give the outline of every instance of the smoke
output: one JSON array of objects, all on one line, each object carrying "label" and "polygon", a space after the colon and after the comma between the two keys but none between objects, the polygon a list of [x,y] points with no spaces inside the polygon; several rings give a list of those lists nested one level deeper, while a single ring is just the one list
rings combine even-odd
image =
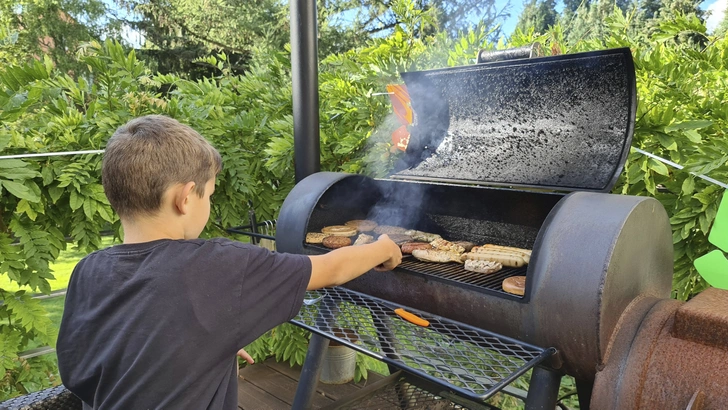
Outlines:
[{"label": "smoke", "polygon": [[370,219],[375,221],[381,225],[386,225],[397,226],[412,229],[418,228],[425,229],[421,225],[423,218],[423,211],[421,205],[430,200],[427,197],[427,185],[414,182],[409,182],[405,183],[399,183],[389,184],[383,187],[384,190],[382,199],[370,209],[366,219]]}]

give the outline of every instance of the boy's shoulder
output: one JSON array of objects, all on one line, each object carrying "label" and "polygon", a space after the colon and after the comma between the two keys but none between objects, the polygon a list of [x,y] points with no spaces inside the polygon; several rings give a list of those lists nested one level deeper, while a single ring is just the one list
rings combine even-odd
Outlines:
[{"label": "boy's shoulder", "polygon": [[251,244],[237,241],[222,237],[215,237],[217,238],[205,239],[175,240],[165,239],[142,243],[126,244],[119,244],[100,250],[95,251],[83,258],[86,259],[102,256],[118,256],[122,255],[131,256],[137,254],[146,254],[151,252],[172,253],[182,256],[201,251],[206,253],[223,252],[236,250],[243,251],[265,251],[265,249]]}]

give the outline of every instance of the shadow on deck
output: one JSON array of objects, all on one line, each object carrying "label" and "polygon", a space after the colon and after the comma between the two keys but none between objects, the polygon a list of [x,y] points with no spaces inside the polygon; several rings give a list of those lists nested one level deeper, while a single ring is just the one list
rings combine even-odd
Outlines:
[{"label": "shadow on deck", "polygon": [[[291,368],[287,363],[278,363],[272,358],[260,363],[240,369],[238,384],[238,407],[243,410],[286,410],[291,409],[301,370],[299,366]],[[356,393],[361,389],[382,379],[382,375],[369,371],[367,380],[362,380],[358,383],[351,382],[340,385],[330,385],[318,383],[317,393],[314,398],[312,408],[317,409],[330,405],[336,401]]]}]

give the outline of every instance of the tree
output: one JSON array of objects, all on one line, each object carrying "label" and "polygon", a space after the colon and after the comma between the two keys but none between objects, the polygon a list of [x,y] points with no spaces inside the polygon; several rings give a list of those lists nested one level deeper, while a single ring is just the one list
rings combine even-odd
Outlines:
[{"label": "tree", "polygon": [[32,0],[12,0],[3,2],[0,6],[0,24],[9,35],[12,44],[5,44],[6,53],[12,53],[19,62],[48,55],[56,66],[63,71],[77,73],[85,71],[86,67],[76,59],[75,54],[83,43],[106,36],[118,36],[121,27],[118,21],[107,17],[107,7],[102,0],[62,0],[54,1]]},{"label": "tree", "polygon": [[[417,10],[425,11],[434,10],[437,15],[437,27],[449,33],[454,34],[472,25],[473,18],[482,21],[486,27],[491,27],[508,17],[508,4],[499,9],[494,0],[417,0],[412,3]],[[392,13],[393,0],[344,0],[344,9],[357,14],[352,24],[360,30],[369,34],[385,33],[402,22],[397,19],[396,13]]]},{"label": "tree", "polygon": [[[643,39],[649,39],[661,30],[660,28],[661,24],[686,16],[695,15],[703,24],[705,20],[705,12],[700,9],[700,1],[692,0],[643,0],[638,6],[634,21],[635,28],[639,31]],[[704,34],[699,33],[699,29],[694,31],[681,33],[678,37],[679,42],[690,42],[705,45],[707,44],[707,39]]]},{"label": "tree", "polygon": [[[191,69],[194,60],[220,52],[225,52],[233,63],[238,59],[243,69],[252,47],[269,47],[280,51],[290,39],[288,3],[277,0],[212,0],[204,3],[198,0],[120,0],[127,9],[136,13],[137,18],[128,19],[127,23],[144,34],[147,41],[144,53],[156,61],[161,72],[177,72]],[[355,47],[364,45],[367,40],[390,32],[404,21],[399,18],[404,13],[393,10],[405,3],[414,10],[433,15],[432,24],[420,26],[421,34],[430,34],[442,30],[454,33],[474,23],[473,16],[481,17],[486,27],[494,26],[506,17],[505,9],[496,9],[494,0],[420,0],[409,2],[386,0],[318,0],[319,55],[321,59],[332,53],[343,52]]]},{"label": "tree", "polygon": [[584,3],[572,14],[565,14],[565,20],[564,25],[570,28],[566,34],[567,43],[574,44],[582,40],[595,39],[602,39],[607,35],[609,28],[606,23],[607,17],[614,13],[617,6],[614,0],[597,0],[588,4]]},{"label": "tree", "polygon": [[728,13],[724,13],[724,16],[722,20],[715,30],[715,31],[714,35],[719,36],[724,36],[728,30]]},{"label": "tree", "polygon": [[533,27],[535,33],[545,33],[557,22],[558,14],[555,9],[556,1],[554,0],[532,0],[527,4],[526,4],[517,24],[516,29],[526,32]]}]

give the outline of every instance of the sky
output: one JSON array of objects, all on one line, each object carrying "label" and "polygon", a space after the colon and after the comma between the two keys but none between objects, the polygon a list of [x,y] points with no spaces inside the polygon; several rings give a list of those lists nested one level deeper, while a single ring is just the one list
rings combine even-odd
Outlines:
[{"label": "sky", "polygon": [[709,32],[711,32],[719,25],[722,20],[727,8],[728,0],[709,0],[701,3],[701,8],[707,10],[711,13],[706,21],[706,25]]}]

